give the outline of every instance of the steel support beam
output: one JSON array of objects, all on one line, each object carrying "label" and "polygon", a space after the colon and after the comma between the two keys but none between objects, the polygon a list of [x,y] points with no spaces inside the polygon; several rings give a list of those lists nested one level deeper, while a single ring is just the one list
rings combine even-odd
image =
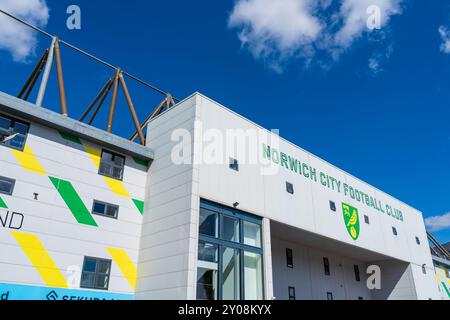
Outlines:
[{"label": "steel support beam", "polygon": [[54,36],[50,47],[43,75],[38,93],[37,97],[36,104],[38,107],[42,107],[43,101],[45,94],[51,69],[53,62],[54,51],[54,47],[56,40]]},{"label": "steel support beam", "polygon": [[65,92],[63,74],[62,66],[61,57],[58,38],[56,38],[54,46],[54,50],[57,69],[58,81],[59,92],[60,98],[60,103],[61,113],[64,117],[68,115],[67,108],[66,96]]},{"label": "steel support beam", "polygon": [[145,139],[143,135],[137,115],[127,87],[124,78],[122,74],[120,74],[119,78],[124,91],[128,106],[129,106],[130,112],[132,116],[134,124],[140,140],[141,145],[145,145]]},{"label": "steel support beam", "polygon": [[115,110],[117,98],[118,88],[119,76],[121,71],[119,67],[118,69],[117,67],[113,82],[113,92],[111,102],[108,119],[107,126],[107,131],[111,133],[114,119]]}]

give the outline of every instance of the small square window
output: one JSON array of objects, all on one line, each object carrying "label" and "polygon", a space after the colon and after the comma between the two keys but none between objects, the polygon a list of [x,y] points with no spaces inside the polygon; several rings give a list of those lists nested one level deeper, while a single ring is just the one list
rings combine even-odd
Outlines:
[{"label": "small square window", "polygon": [[292,183],[288,182],[286,182],[286,191],[291,194],[294,194],[294,187]]},{"label": "small square window", "polygon": [[327,292],[327,300],[333,300],[333,293],[331,292]]},{"label": "small square window", "polygon": [[392,227],[393,234],[396,236],[398,235],[397,229],[394,227]]},{"label": "small square window", "polygon": [[9,117],[8,116],[0,115],[0,145],[4,145],[8,147],[22,151],[24,149],[29,129],[29,124],[20,121]]},{"label": "small square window", "polygon": [[369,216],[365,215],[364,216],[364,220],[366,224],[370,224],[370,220]]},{"label": "small square window", "polygon": [[293,266],[293,250],[289,248],[286,248],[286,255],[287,267],[289,268],[293,268],[294,264]]},{"label": "small square window", "polygon": [[14,188],[15,184],[15,180],[9,178],[3,177],[0,176],[0,193],[8,195],[12,195],[13,193]]},{"label": "small square window", "polygon": [[289,287],[288,291],[289,293],[289,300],[296,300],[296,296],[295,287]]},{"label": "small square window", "polygon": [[421,244],[420,240],[417,236],[415,237],[417,245],[420,245]]},{"label": "small square window", "polygon": [[336,212],[336,205],[334,201],[329,201],[330,209],[332,211]]},{"label": "small square window", "polygon": [[116,219],[118,218],[119,206],[103,202],[96,200],[94,200],[92,212],[94,214],[103,216]]},{"label": "small square window", "polygon": [[324,257],[323,260],[324,269],[324,273],[326,276],[330,276],[330,266],[329,259],[326,257]]},{"label": "small square window", "polygon": [[125,161],[125,157],[105,150],[103,150],[100,162],[99,174],[105,176],[118,180],[122,180],[123,176]]},{"label": "small square window", "polygon": [[83,265],[80,287],[83,288],[95,289],[104,290],[108,290],[111,268],[111,260],[96,258],[89,257],[85,257]]},{"label": "small square window", "polygon": [[234,159],[235,158],[230,158],[229,168],[235,171],[239,171],[239,165],[238,160]]}]

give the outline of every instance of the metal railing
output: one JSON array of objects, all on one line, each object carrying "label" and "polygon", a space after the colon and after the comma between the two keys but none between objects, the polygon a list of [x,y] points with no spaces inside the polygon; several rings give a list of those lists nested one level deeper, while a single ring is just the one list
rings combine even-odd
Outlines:
[{"label": "metal railing", "polygon": [[[36,66],[20,91],[17,97],[27,101],[38,79],[42,75],[41,81],[35,104],[41,108],[46,93],[48,81],[53,62],[55,60],[57,74],[60,103],[60,111],[63,116],[68,116],[69,112],[66,99],[65,88],[60,45],[61,44],[111,69],[115,70],[114,76],[109,79],[88,107],[83,113],[79,120],[83,122],[92,111],[95,110],[87,122],[90,126],[98,114],[112,87],[112,94],[106,129],[108,132],[112,132],[114,120],[119,85],[122,87],[133,121],[136,130],[128,140],[134,141],[139,137],[141,145],[145,145],[145,139],[143,132],[145,128],[151,120],[165,110],[171,108],[180,100],[174,97],[170,94],[132,74],[121,69],[108,62],[69,43],[1,9],[0,13],[5,15],[13,20],[26,26],[48,37],[52,40],[50,47],[46,49]],[[140,123],[124,77],[125,76],[139,83],[164,96],[163,100],[146,119],[144,122]]]}]

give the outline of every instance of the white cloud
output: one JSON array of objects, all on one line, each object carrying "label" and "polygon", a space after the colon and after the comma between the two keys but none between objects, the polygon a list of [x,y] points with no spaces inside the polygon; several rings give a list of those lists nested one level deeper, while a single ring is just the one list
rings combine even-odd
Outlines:
[{"label": "white cloud", "polygon": [[384,71],[384,66],[390,58],[392,54],[394,49],[392,44],[389,44],[384,52],[378,51],[372,54],[372,55],[368,60],[368,65],[369,71],[372,76],[376,76],[380,73]]},{"label": "white cloud", "polygon": [[439,216],[434,216],[426,218],[425,221],[426,225],[430,231],[439,231],[450,228],[450,212]]},{"label": "white cloud", "polygon": [[[229,18],[229,26],[238,30],[238,35],[242,45],[250,51],[255,58],[265,60],[269,59],[280,62],[293,58],[303,58],[309,63],[319,51],[338,61],[341,54],[351,46],[354,41],[361,37],[364,33],[372,31],[366,26],[371,15],[367,12],[368,7],[376,5],[379,9],[380,15],[380,28],[386,27],[393,15],[401,13],[401,0],[342,0],[336,1],[322,0],[237,0]],[[375,61],[371,61],[374,67]]]},{"label": "white cloud", "polygon": [[370,6],[374,6],[379,9],[380,17],[380,26],[381,28],[387,25],[392,15],[401,13],[400,2],[402,0],[344,0],[341,6],[339,13],[340,17],[342,18],[343,24],[340,30],[335,35],[336,44],[343,48],[347,48],[356,39],[362,35],[364,31],[370,31],[367,27],[367,23],[369,16],[367,10]]},{"label": "white cloud", "polygon": [[[25,62],[30,55],[34,54],[34,51],[37,44],[37,33],[31,29],[23,25],[0,13],[0,49],[9,51],[15,61]],[[45,1],[46,0],[0,0],[0,8],[5,11],[14,15],[28,22],[36,25],[43,28],[47,23],[49,18],[49,10]]]},{"label": "white cloud", "polygon": [[372,73],[376,75],[377,74],[382,71],[380,64],[380,62],[378,58],[374,56],[372,56],[368,61],[368,66]]},{"label": "white cloud", "polygon": [[440,26],[438,30],[442,40],[442,44],[441,45],[440,50],[445,53],[450,54],[450,30],[449,30],[444,26]]},{"label": "white cloud", "polygon": [[282,56],[287,56],[293,54],[298,48],[312,43],[318,36],[322,28],[321,22],[315,17],[310,14],[314,0],[284,0],[280,1],[268,0],[242,0],[237,2],[229,19],[229,25],[240,29],[239,38],[244,46],[247,46],[253,55],[258,58],[260,57],[264,58],[272,55],[278,53]]}]

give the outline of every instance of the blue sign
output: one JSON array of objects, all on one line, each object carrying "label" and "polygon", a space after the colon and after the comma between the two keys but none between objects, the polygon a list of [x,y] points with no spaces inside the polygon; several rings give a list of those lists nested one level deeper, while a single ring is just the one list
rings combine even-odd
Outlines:
[{"label": "blue sign", "polygon": [[36,286],[5,284],[0,284],[0,300],[73,300],[77,301],[98,300],[134,300],[134,294],[122,294],[98,291],[92,291],[77,289],[66,289],[46,287]]}]

